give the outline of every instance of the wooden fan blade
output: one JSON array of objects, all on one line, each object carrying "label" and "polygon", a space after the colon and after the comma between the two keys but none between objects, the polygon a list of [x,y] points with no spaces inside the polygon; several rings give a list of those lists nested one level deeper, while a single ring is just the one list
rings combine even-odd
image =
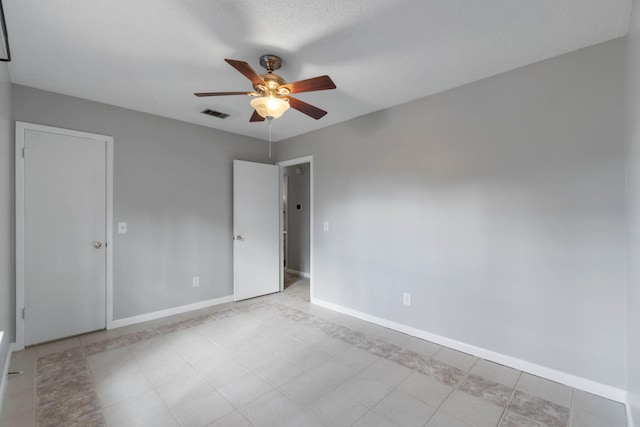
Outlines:
[{"label": "wooden fan blade", "polygon": [[336,89],[336,86],[329,76],[326,75],[317,77],[299,81],[283,85],[283,87],[288,89],[292,93],[297,93],[315,91],[332,89]]},{"label": "wooden fan blade", "polygon": [[225,59],[225,61],[250,80],[251,80],[254,85],[261,85],[266,86],[266,84],[262,78],[257,74],[249,64],[243,61],[234,60],[230,59]]},{"label": "wooden fan blade", "polygon": [[292,97],[289,97],[291,107],[317,120],[321,118],[327,114],[327,112],[312,105],[304,102]]},{"label": "wooden fan blade", "polygon": [[265,120],[265,118],[259,115],[257,111],[255,109],[250,119],[250,122],[260,122]]},{"label": "wooden fan blade", "polygon": [[239,95],[249,95],[253,92],[207,92],[203,93],[194,93],[195,96],[201,97],[218,96]]}]

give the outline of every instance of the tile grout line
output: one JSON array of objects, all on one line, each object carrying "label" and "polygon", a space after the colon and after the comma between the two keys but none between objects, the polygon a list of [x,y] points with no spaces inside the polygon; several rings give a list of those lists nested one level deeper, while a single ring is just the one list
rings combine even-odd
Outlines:
[{"label": "tile grout line", "polygon": [[[474,366],[478,363],[480,359],[478,358],[470,368],[458,385],[452,388],[452,389],[444,400],[440,404],[437,408],[433,415],[428,421],[429,422],[442,408],[445,404],[451,397],[456,390],[459,390],[459,387],[469,375]],[[447,414],[460,421],[464,423],[464,424],[468,424],[466,421],[462,420],[455,415],[450,414],[443,410],[443,413]],[[439,351],[432,355],[432,357],[436,355]]]},{"label": "tile grout line", "polygon": [[[131,354],[137,365],[147,380],[151,385],[153,389],[158,395],[164,406],[169,412],[173,418],[179,426],[185,427],[176,416],[169,406],[167,404],[160,394],[156,386],[150,378],[146,371],[142,366],[137,358],[133,353],[130,348],[128,343],[126,343],[126,347]],[[159,335],[170,347],[172,345],[163,337],[165,336]],[[139,396],[147,392],[145,391],[137,395]]]},{"label": "tile grout line", "polygon": [[571,403],[570,404],[569,411],[569,415],[568,422],[567,426],[570,427],[573,425],[574,405],[575,399],[575,389],[572,389]]},{"label": "tile grout line", "polygon": [[520,371],[517,378],[512,391],[511,392],[510,396],[504,411],[499,421],[498,426],[500,426],[500,425],[506,416],[516,391],[517,387],[517,385],[522,375],[522,371]]},{"label": "tile grout line", "polygon": [[[351,425],[353,425],[357,424],[360,420],[367,416],[367,414],[373,412],[378,415],[383,417],[384,419],[396,424],[393,420],[389,420],[384,414],[380,414],[376,412],[375,413],[375,408],[383,401],[392,393],[397,390],[401,392],[402,391],[398,390],[398,386],[406,381],[406,379],[405,378],[399,385],[394,388],[393,388],[381,399],[371,408],[367,411],[359,418]],[[408,376],[407,379],[409,378]],[[429,421],[428,419],[427,422]]]}]

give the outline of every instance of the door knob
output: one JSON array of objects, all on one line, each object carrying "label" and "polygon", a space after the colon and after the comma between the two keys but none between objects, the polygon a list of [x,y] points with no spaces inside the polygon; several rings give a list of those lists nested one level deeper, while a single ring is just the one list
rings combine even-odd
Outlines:
[{"label": "door knob", "polygon": [[94,248],[99,249],[101,249],[103,246],[103,242],[94,242]]},{"label": "door knob", "polygon": [[238,236],[234,236],[234,240],[244,240],[242,236],[240,235],[236,235]]}]

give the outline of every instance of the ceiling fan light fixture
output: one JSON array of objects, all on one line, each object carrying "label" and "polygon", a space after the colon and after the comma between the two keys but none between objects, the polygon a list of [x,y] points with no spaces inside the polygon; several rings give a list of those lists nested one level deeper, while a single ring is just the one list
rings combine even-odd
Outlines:
[{"label": "ceiling fan light fixture", "polygon": [[263,55],[260,59],[260,63],[268,72],[259,76],[247,62],[225,58],[226,62],[252,82],[254,92],[204,92],[194,93],[195,96],[201,97],[235,95],[248,95],[256,98],[250,102],[254,110],[249,120],[251,122],[261,122],[266,119],[270,121],[275,118],[279,118],[290,107],[312,118],[317,120],[325,116],[327,112],[289,95],[299,93],[335,89],[336,85],[329,76],[325,75],[289,83],[283,78],[273,72],[281,67],[281,59],[274,55]]},{"label": "ceiling fan light fixture", "polygon": [[253,107],[260,116],[266,119],[276,119],[283,115],[290,107],[290,103],[283,99],[270,96],[263,96],[261,97],[257,97],[250,101],[251,106]]}]

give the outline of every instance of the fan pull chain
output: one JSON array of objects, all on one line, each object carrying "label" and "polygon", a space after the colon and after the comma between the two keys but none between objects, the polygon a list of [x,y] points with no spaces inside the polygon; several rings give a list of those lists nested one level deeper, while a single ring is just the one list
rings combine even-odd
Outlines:
[{"label": "fan pull chain", "polygon": [[271,158],[272,154],[272,121],[273,120],[269,119],[269,158]]}]

